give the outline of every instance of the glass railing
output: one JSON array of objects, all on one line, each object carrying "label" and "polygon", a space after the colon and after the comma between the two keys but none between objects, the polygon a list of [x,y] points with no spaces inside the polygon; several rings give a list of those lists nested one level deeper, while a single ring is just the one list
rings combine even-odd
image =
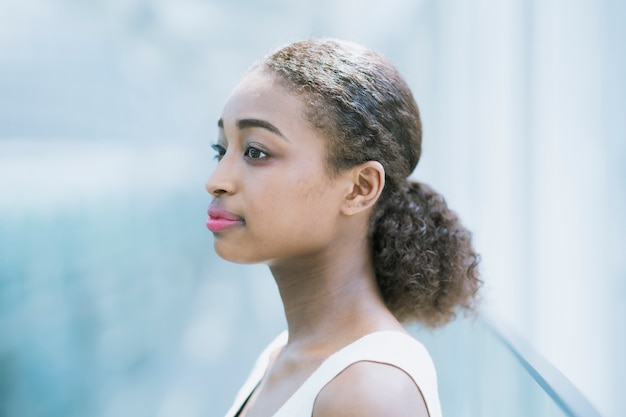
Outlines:
[{"label": "glass railing", "polygon": [[511,353],[534,380],[561,409],[567,415],[573,417],[600,417],[599,414],[582,393],[557,369],[546,359],[530,346],[528,342],[512,331],[509,327],[492,319],[483,319],[484,323],[491,332]]},{"label": "glass railing", "polygon": [[437,366],[443,414],[451,416],[505,416],[509,417],[536,416],[600,417],[582,394],[553,366],[526,343],[503,325],[486,318],[479,318],[474,320],[462,319],[434,332],[416,328],[411,331],[429,350]]}]

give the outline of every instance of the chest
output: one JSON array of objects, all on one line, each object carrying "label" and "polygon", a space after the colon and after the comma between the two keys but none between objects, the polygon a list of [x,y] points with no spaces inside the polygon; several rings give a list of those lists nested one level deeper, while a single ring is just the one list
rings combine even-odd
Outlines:
[{"label": "chest", "polygon": [[259,384],[251,394],[238,415],[238,417],[272,417],[295,393],[306,381],[319,364],[319,361],[310,360],[287,363],[281,363],[279,360],[270,367]]}]

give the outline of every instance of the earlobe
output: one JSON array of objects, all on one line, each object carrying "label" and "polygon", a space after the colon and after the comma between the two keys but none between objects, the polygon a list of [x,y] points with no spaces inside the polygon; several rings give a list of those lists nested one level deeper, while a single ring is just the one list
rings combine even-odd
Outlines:
[{"label": "earlobe", "polygon": [[385,181],[385,173],[383,165],[376,161],[369,161],[355,167],[351,171],[352,184],[350,192],[345,197],[342,207],[342,213],[346,215],[353,215],[364,211],[375,205],[384,187]]}]

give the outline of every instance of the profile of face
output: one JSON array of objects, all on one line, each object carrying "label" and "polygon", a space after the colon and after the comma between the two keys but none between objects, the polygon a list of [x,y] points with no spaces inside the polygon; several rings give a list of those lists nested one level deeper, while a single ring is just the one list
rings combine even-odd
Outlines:
[{"label": "profile of face", "polygon": [[227,101],[218,125],[218,139],[214,147],[217,153],[218,165],[206,183],[206,189],[214,198],[210,208],[207,226],[214,234],[215,251],[226,260],[241,263],[272,263],[284,260],[303,258],[326,249],[344,233],[341,206],[353,183],[343,175],[329,175],[326,160],[327,139],[305,119],[304,103],[300,98],[283,87],[273,75],[257,68],[247,75],[234,90]]}]

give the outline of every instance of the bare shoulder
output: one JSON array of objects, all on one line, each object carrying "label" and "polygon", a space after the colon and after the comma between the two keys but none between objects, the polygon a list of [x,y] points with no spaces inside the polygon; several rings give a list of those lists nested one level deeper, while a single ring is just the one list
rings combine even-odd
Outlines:
[{"label": "bare shoulder", "polygon": [[361,361],[349,366],[321,390],[316,400],[313,413],[313,417],[413,417],[428,417],[427,407],[419,390],[410,376],[400,369],[391,365],[373,362]]}]

